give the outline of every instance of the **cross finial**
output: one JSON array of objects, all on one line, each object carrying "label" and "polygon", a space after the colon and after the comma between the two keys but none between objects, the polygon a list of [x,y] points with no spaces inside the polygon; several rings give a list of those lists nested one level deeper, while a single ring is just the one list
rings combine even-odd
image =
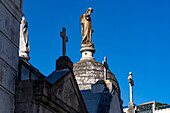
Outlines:
[{"label": "cross finial", "polygon": [[104,64],[104,80],[107,80],[107,72],[108,66],[107,61],[107,57],[104,57],[103,66]]},{"label": "cross finial", "polygon": [[103,63],[104,67],[108,69],[107,61],[107,57],[104,57],[104,59]]},{"label": "cross finial", "polygon": [[66,42],[68,42],[68,37],[66,35],[66,30],[63,26],[63,30],[64,31],[60,32],[60,35],[63,39],[63,56],[66,56]]}]

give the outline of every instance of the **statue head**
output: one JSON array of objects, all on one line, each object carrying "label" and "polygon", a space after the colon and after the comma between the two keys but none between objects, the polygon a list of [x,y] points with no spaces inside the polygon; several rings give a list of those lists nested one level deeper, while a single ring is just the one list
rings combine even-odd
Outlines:
[{"label": "statue head", "polygon": [[23,15],[21,22],[21,28],[24,33],[27,29],[28,27],[28,26],[27,22],[24,16]]},{"label": "statue head", "polygon": [[86,16],[90,16],[93,11],[93,9],[92,8],[88,8],[88,10],[86,12]]},{"label": "statue head", "polygon": [[129,75],[132,75],[132,72],[129,72]]}]

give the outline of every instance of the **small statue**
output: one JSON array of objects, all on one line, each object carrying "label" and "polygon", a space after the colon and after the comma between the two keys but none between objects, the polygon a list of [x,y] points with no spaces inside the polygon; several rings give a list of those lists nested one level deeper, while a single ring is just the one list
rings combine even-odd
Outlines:
[{"label": "small statue", "polygon": [[20,26],[20,37],[19,50],[20,48],[19,53],[19,57],[21,57],[26,60],[29,61],[30,59],[29,55],[30,49],[29,45],[28,32],[28,24],[25,18],[26,17],[22,17],[22,18]]},{"label": "small statue", "polygon": [[132,87],[133,85],[134,87],[134,81],[132,79],[132,72],[129,72],[128,81]]},{"label": "small statue", "polygon": [[93,11],[93,9],[92,8],[88,8],[88,9],[85,14],[81,15],[80,18],[82,30],[81,32],[82,36],[82,43],[81,47],[93,47],[94,49],[94,46],[91,40],[93,30],[92,29],[92,25],[90,16]]}]

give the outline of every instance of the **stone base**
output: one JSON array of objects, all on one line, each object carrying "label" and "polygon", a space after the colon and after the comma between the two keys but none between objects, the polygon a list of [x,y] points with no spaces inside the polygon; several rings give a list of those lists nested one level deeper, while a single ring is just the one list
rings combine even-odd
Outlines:
[{"label": "stone base", "polygon": [[30,60],[29,53],[25,52],[19,51],[19,57],[20,57],[28,61]]},{"label": "stone base", "polygon": [[81,48],[88,47],[94,48],[94,44],[91,42],[87,44],[81,44]]},{"label": "stone base", "polygon": [[128,108],[127,113],[135,113],[134,103],[132,102],[130,102],[128,106]]},{"label": "stone base", "polygon": [[82,57],[81,60],[90,59],[94,59],[93,54],[95,53],[95,49],[91,47],[85,47],[81,48],[80,52],[82,53]]},{"label": "stone base", "polygon": [[60,56],[62,57],[58,57],[60,58],[56,60],[56,70],[60,70],[65,69],[73,70],[73,63],[68,56]]}]

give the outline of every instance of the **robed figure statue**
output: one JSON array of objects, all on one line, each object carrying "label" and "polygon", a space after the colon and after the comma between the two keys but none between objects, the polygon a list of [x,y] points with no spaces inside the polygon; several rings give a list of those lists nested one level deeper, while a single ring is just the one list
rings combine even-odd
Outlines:
[{"label": "robed figure statue", "polygon": [[21,21],[20,28],[20,37],[19,50],[20,48],[19,53],[19,57],[23,57],[22,58],[28,61],[30,59],[29,55],[30,49],[29,45],[28,32],[28,24],[24,16],[23,16]]},{"label": "robed figure statue", "polygon": [[83,48],[84,47],[93,47],[94,49],[94,46],[91,40],[93,30],[92,29],[92,24],[90,16],[93,11],[93,9],[92,8],[88,8],[88,9],[85,14],[81,15],[80,17],[82,32],[81,30],[82,38],[82,43],[81,47]]}]

